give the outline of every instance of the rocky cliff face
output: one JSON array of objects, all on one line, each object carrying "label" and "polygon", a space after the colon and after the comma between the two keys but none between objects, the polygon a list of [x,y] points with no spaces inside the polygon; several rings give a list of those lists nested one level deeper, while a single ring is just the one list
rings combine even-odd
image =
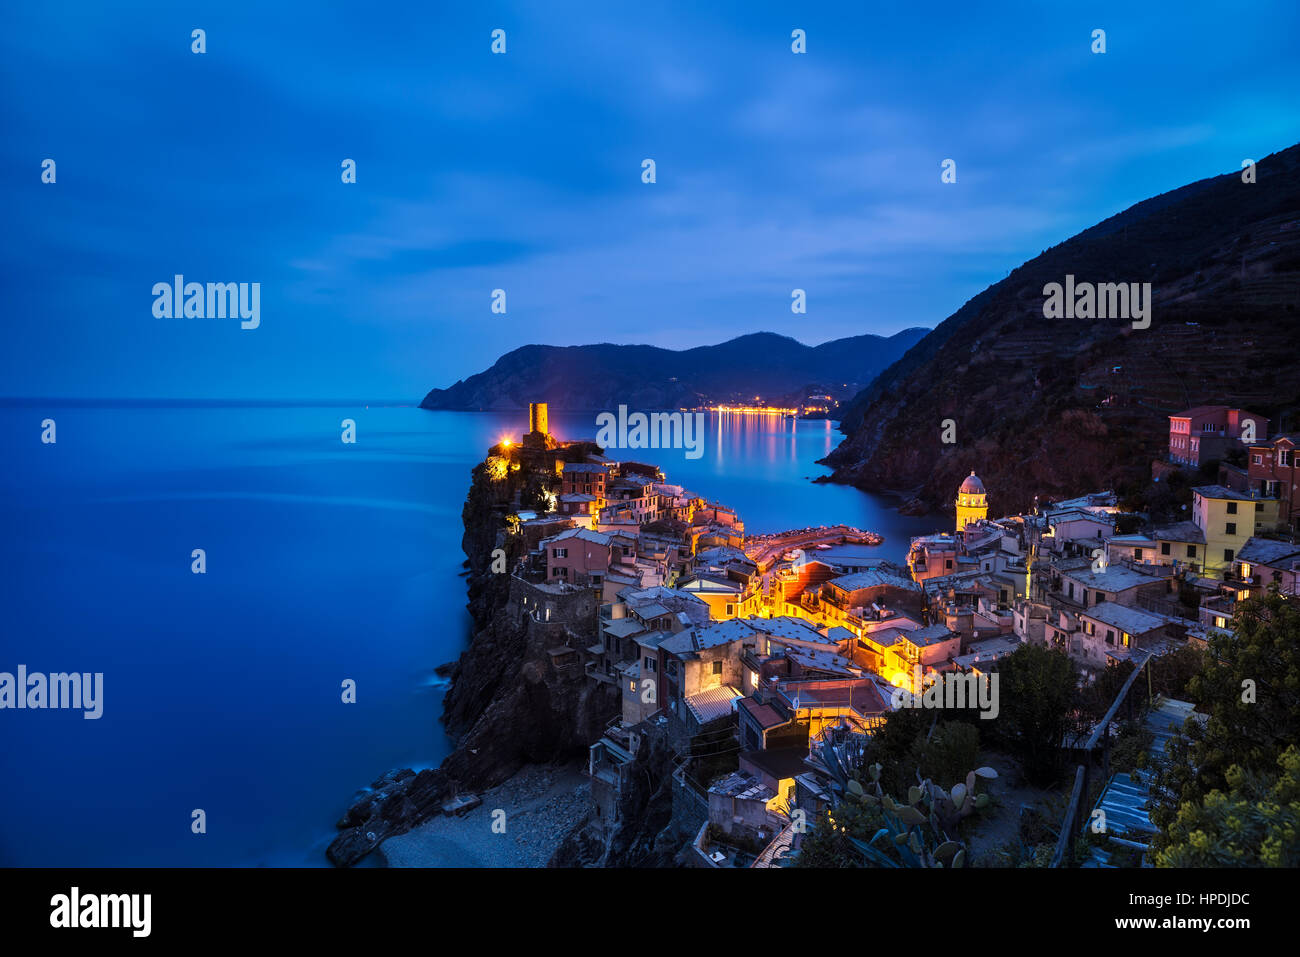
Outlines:
[{"label": "rocky cliff face", "polygon": [[[493,549],[506,550],[508,571],[524,556],[520,537],[507,535],[506,515],[516,508],[530,482],[553,480],[553,472],[511,472],[508,481],[494,482],[480,465],[475,470],[463,514],[465,533],[462,541],[470,571],[468,589],[475,634],[454,668],[442,715],[449,733],[460,736],[458,747],[441,768],[467,788],[481,789],[501,783],[524,764],[561,760],[583,753],[621,706],[617,688],[588,681],[578,662],[557,665],[550,652],[558,647],[584,648],[596,641],[596,599],[591,592],[553,595],[491,568]],[[551,605],[551,620],[539,620],[532,610]]]},{"label": "rocky cliff face", "polygon": [[[583,755],[621,705],[617,688],[587,680],[575,654],[569,662],[555,660],[550,652],[564,645],[579,649],[595,642],[597,599],[591,591],[558,594],[536,589],[510,574],[524,552],[520,536],[508,534],[507,517],[555,482],[554,468],[501,469],[485,461],[475,468],[463,512],[463,547],[467,557],[469,609],[474,623],[474,637],[452,670],[443,718],[450,734],[459,736],[458,745],[438,769],[389,771],[358,796],[338,824],[341,832],[326,854],[336,866],[352,866],[390,836],[404,832],[441,811],[443,803],[457,793],[481,791],[504,782],[525,764],[567,760]],[[493,572],[493,550],[506,551],[505,572]],[[553,608],[548,620],[532,614],[539,602]]]},{"label": "rocky cliff face", "polygon": [[[1100,488],[1132,489],[1149,477],[1150,461],[1167,451],[1168,414],[1199,404],[1231,404],[1273,418],[1273,431],[1300,426],[1300,223],[1300,146],[1259,160],[1256,183],[1244,183],[1238,172],[1206,180],[1143,202],[1047,251],[971,300],[906,353],[845,409],[842,426],[848,437],[827,459],[833,480],[872,489],[914,489],[925,506],[949,506],[963,475],[975,469],[989,488],[992,515],[1030,508],[1034,496],[1067,497]],[[1128,319],[1045,319],[1044,286],[1069,275],[1079,282],[1151,282],[1154,302],[1149,329],[1135,329]],[[946,420],[955,428],[955,443],[943,442]]]},{"label": "rocky cliff face", "polygon": [[[674,815],[673,752],[664,737],[648,738],[633,760],[626,789],[618,804],[618,823],[606,836],[598,837],[589,829],[580,826],[568,835],[548,864],[552,867],[672,867],[676,865],[681,851],[694,835],[691,827]],[[697,829],[704,817],[702,812],[694,824]]]}]

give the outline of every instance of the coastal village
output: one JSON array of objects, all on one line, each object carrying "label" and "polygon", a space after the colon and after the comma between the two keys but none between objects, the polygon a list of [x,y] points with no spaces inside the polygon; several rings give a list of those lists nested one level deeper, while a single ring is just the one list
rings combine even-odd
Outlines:
[{"label": "coastal village", "polygon": [[1166,655],[1230,629],[1237,603],[1274,585],[1283,595],[1296,595],[1300,547],[1276,531],[1300,518],[1294,434],[1269,435],[1267,418],[1240,409],[1204,405],[1170,417],[1168,461],[1155,464],[1153,479],[1221,460],[1214,483],[1195,485],[1186,520],[1156,526],[1120,508],[1115,493],[1103,489],[1065,501],[1040,502],[1030,513],[996,516],[997,494],[972,471],[953,492],[954,526],[910,541],[903,564],[863,555],[882,540],[872,532],[839,525],[752,536],[734,509],[676,484],[653,463],[617,461],[589,442],[559,442],[549,434],[545,404],[530,406],[528,433],[493,447],[485,468],[498,478],[523,467],[553,477],[538,509],[513,506],[501,543],[511,545],[510,581],[508,611],[547,633],[549,665],[558,674],[576,676],[617,703],[589,750],[590,807],[584,831],[596,843],[614,833],[637,753],[652,745],[672,750],[674,815],[693,836],[676,863],[701,867],[764,867],[790,862],[815,815],[835,804],[836,755],[875,732],[899,705],[900,691],[919,695],[939,677],[960,675],[974,688],[996,676],[1000,661],[1028,642],[1068,653],[1086,683],[1113,666]]}]

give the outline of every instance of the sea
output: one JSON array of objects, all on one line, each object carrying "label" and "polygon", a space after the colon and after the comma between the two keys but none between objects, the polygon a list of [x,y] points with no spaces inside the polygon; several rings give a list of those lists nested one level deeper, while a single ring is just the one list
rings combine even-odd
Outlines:
[{"label": "sea", "polygon": [[[443,413],[389,403],[285,404],[111,403],[20,400],[0,407],[0,672],[102,674],[101,717],[87,720],[84,709],[0,709],[0,866],[323,866],[336,821],[360,789],[389,768],[437,766],[453,747],[438,721],[446,685],[434,669],[458,656],[468,641],[460,515],[473,467],[496,441],[526,432],[526,413]],[[689,459],[684,448],[619,453],[660,465],[669,481],[736,508],[752,534],[842,522],[884,535],[884,544],[845,552],[903,560],[909,537],[943,528],[943,516],[900,516],[896,499],[812,480],[827,471],[816,463],[842,438],[832,422],[765,415],[708,413],[702,457]],[[595,438],[595,415],[551,413],[550,431],[561,439]],[[343,442],[350,421],[355,442]]]}]

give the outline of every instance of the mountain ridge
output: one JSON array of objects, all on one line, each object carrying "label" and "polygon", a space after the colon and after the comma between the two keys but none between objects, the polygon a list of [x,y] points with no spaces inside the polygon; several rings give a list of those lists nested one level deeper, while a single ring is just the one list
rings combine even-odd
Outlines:
[{"label": "mountain ridge", "polygon": [[824,389],[837,398],[847,398],[861,389],[894,359],[930,331],[923,327],[912,327],[886,337],[870,334],[841,338],[810,347],[789,336],[763,331],[738,336],[721,343],[676,350],[644,344],[597,343],[571,346],[523,345],[501,356],[490,368],[442,389],[432,389],[420,403],[421,408],[465,411],[522,409],[530,402],[544,401],[566,411],[592,411],[624,404],[639,408],[676,408],[748,400],[760,394],[768,401],[790,400],[812,388]]},{"label": "mountain ridge", "polygon": [[[1291,146],[1256,163],[1256,183],[1244,183],[1239,172],[1208,177],[1142,201],[1045,250],[963,304],[842,408],[843,442],[823,461],[833,469],[830,480],[866,488],[914,489],[923,505],[948,506],[963,475],[975,469],[989,488],[992,510],[999,515],[1031,507],[1036,495],[1067,497],[1101,487],[1135,488],[1149,479],[1150,463],[1167,449],[1167,415],[1197,404],[1230,404],[1273,417],[1272,432],[1284,414],[1291,429],[1300,424],[1300,371],[1293,358],[1300,353],[1300,146]],[[1139,331],[1127,320],[1068,320],[1043,318],[1043,287],[1068,275],[1091,282],[1152,282],[1152,327]],[[952,419],[958,441],[942,443],[943,422]]]}]

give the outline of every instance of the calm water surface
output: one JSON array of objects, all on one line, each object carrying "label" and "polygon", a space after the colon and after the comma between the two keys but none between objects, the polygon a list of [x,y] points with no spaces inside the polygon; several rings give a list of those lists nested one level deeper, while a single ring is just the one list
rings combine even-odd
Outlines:
[{"label": "calm water surface", "polygon": [[[8,450],[0,488],[0,670],[104,672],[104,717],[87,721],[74,711],[0,711],[0,865],[320,865],[335,822],[356,789],[390,767],[436,765],[451,748],[437,720],[444,688],[432,669],[458,655],[467,640],[460,515],[472,467],[500,436],[522,432],[523,415],[431,412],[402,407],[48,407],[0,407],[0,446]],[[843,522],[886,535],[878,554],[901,560],[908,537],[942,526],[944,519],[899,517],[889,502],[846,487],[811,484],[840,435],[829,423],[715,414],[707,419],[705,455],[692,461],[679,449],[624,454],[660,464],[672,481],[738,508],[752,533]],[[594,415],[551,415],[551,430],[561,438],[593,438]],[[42,445],[40,421],[56,420],[57,444]],[[339,441],[344,417],[357,421],[357,444]],[[206,811],[207,834],[191,834],[191,811]],[[194,548],[206,550],[207,574],[190,572]],[[341,702],[343,680],[356,681],[356,704]]]}]

